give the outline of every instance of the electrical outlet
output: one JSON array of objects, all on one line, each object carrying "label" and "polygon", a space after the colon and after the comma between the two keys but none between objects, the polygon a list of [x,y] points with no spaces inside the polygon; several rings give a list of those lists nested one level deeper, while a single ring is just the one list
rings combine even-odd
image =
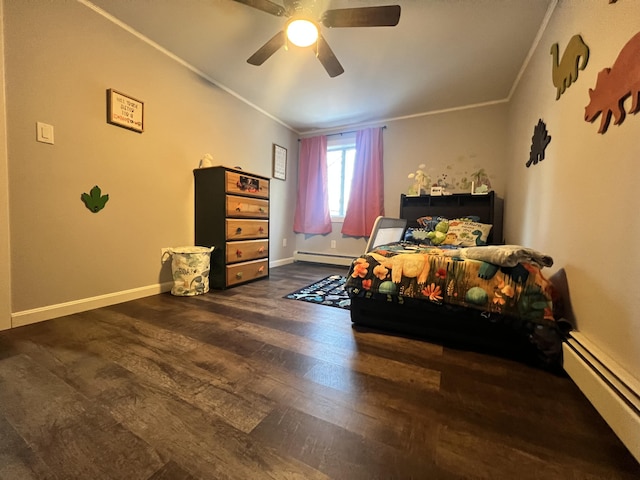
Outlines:
[{"label": "electrical outlet", "polygon": [[332,249],[335,249],[336,247],[336,242],[335,240],[331,240],[331,244],[330,244]]},{"label": "electrical outlet", "polygon": [[283,238],[282,245],[284,247],[288,246],[287,245],[287,239],[285,238]]}]

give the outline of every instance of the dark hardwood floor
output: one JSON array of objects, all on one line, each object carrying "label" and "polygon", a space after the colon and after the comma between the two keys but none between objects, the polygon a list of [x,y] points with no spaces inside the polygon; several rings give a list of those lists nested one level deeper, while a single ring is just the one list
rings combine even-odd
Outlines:
[{"label": "dark hardwood floor", "polygon": [[331,273],[347,272],[337,267],[297,264],[272,269],[270,279],[190,298],[163,294],[0,333],[0,479],[9,479],[328,479],[640,479],[640,467],[570,379],[502,358],[446,348],[421,341],[353,330],[347,310],[283,299],[284,295]]}]

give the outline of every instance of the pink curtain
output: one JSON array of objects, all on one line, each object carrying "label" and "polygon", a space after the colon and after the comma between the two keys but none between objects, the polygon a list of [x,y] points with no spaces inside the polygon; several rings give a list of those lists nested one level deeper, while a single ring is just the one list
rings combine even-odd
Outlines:
[{"label": "pink curtain", "polygon": [[345,235],[356,236],[368,236],[377,217],[384,214],[383,148],[382,128],[371,128],[358,131],[356,135],[356,153],[353,178],[348,205],[341,232]]},{"label": "pink curtain", "polygon": [[332,231],[328,196],[327,165],[326,153],[327,149],[327,137],[323,136],[301,139],[298,172],[297,198],[294,222],[294,229],[295,233],[318,234],[326,234]]}]

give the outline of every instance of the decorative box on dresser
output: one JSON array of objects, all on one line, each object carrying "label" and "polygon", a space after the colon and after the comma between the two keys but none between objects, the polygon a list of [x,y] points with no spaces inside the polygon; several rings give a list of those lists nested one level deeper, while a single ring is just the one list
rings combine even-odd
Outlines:
[{"label": "decorative box on dresser", "polygon": [[226,288],[257,279],[268,277],[269,273],[269,178],[240,170],[220,166],[194,169],[195,183],[195,245],[215,247],[211,255],[210,286],[214,288]]}]

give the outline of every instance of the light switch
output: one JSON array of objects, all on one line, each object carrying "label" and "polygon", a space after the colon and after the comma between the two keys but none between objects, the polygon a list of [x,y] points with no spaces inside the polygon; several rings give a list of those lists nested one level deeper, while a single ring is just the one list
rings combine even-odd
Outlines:
[{"label": "light switch", "polygon": [[37,122],[37,141],[43,143],[54,144],[54,126],[40,122]]}]

